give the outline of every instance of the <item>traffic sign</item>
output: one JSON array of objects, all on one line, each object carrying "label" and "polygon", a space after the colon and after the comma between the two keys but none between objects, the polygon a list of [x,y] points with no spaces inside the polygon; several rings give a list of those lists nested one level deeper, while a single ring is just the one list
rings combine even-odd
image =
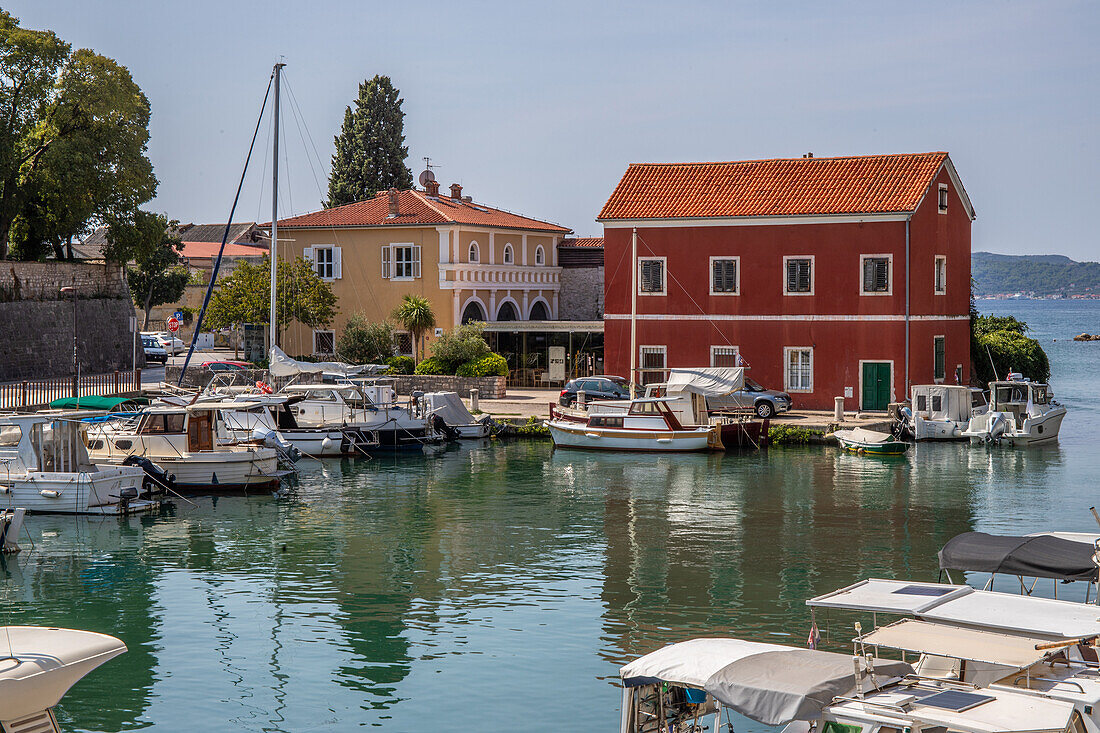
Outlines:
[{"label": "traffic sign", "polygon": [[167,326],[170,332],[175,333],[179,330],[180,324],[179,320],[173,316],[167,320]]},{"label": "traffic sign", "polygon": [[175,319],[178,321],[182,321],[183,319],[183,312],[178,310],[179,311],[174,312],[173,317]]}]

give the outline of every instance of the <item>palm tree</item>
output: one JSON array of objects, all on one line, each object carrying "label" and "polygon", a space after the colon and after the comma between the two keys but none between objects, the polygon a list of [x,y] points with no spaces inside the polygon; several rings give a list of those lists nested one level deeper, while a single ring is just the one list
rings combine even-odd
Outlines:
[{"label": "palm tree", "polygon": [[[436,319],[430,303],[427,298],[421,296],[405,294],[401,303],[395,311],[394,316],[413,336],[415,343],[415,349],[419,354],[423,354],[423,346],[422,342],[424,334],[436,326]],[[419,362],[419,358],[414,354],[415,361]]]}]

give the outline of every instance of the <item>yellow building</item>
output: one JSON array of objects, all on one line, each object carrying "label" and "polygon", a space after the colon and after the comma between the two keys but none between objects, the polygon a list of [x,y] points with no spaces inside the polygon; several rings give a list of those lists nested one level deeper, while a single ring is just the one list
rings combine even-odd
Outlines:
[{"label": "yellow building", "polygon": [[[296,323],[283,330],[281,347],[289,354],[329,355],[350,316],[360,312],[370,321],[389,320],[405,294],[417,294],[430,300],[439,328],[447,329],[466,321],[538,321],[558,319],[560,272],[557,260],[557,245],[571,231],[564,227],[493,208],[462,195],[461,185],[451,185],[449,195],[440,195],[438,183],[429,182],[427,190],[391,190],[364,201],[278,221],[279,259],[302,257],[313,262],[317,275],[331,284],[338,301],[338,313],[330,329],[312,331]],[[411,338],[400,338],[400,352],[412,353]]]}]

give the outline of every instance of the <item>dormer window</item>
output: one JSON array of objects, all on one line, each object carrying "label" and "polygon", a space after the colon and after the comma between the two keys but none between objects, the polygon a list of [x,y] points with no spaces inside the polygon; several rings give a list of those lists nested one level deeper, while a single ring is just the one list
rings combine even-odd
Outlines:
[{"label": "dormer window", "polygon": [[939,213],[944,214],[948,211],[948,184],[939,184],[938,189],[938,209]]},{"label": "dormer window", "polygon": [[535,265],[544,265],[544,260],[545,260],[543,247],[540,245],[536,247],[535,254]]},{"label": "dormer window", "polygon": [[506,244],[503,251],[503,264],[513,264],[514,260],[513,248],[511,244]]},{"label": "dormer window", "polygon": [[479,251],[479,247],[477,242],[472,242],[469,247],[468,260],[472,263],[476,263],[480,261]]}]

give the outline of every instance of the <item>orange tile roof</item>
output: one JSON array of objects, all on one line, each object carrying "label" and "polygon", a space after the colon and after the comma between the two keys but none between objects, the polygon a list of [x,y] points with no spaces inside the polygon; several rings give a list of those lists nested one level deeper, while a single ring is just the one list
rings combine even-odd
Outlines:
[{"label": "orange tile roof", "polygon": [[599,214],[596,220],[812,215],[913,212],[948,155],[945,151],[931,153],[674,164],[631,164]]},{"label": "orange tile roof", "polygon": [[564,239],[560,242],[559,247],[575,247],[598,248],[604,247],[604,237],[588,237],[586,238],[568,238]]},{"label": "orange tile roof", "polygon": [[474,202],[469,202],[443,195],[432,197],[419,190],[403,190],[398,192],[398,216],[390,219],[388,194],[383,192],[367,200],[280,220],[279,228],[374,227],[378,226],[455,224],[561,233],[568,233],[570,229],[551,223],[522,216]]},{"label": "orange tile roof", "polygon": [[[212,259],[216,257],[221,246],[221,242],[193,241],[182,241],[181,257],[200,259],[207,258]],[[269,250],[264,246],[256,246],[231,243],[226,243],[223,256],[254,256],[261,257],[267,254]]]}]

